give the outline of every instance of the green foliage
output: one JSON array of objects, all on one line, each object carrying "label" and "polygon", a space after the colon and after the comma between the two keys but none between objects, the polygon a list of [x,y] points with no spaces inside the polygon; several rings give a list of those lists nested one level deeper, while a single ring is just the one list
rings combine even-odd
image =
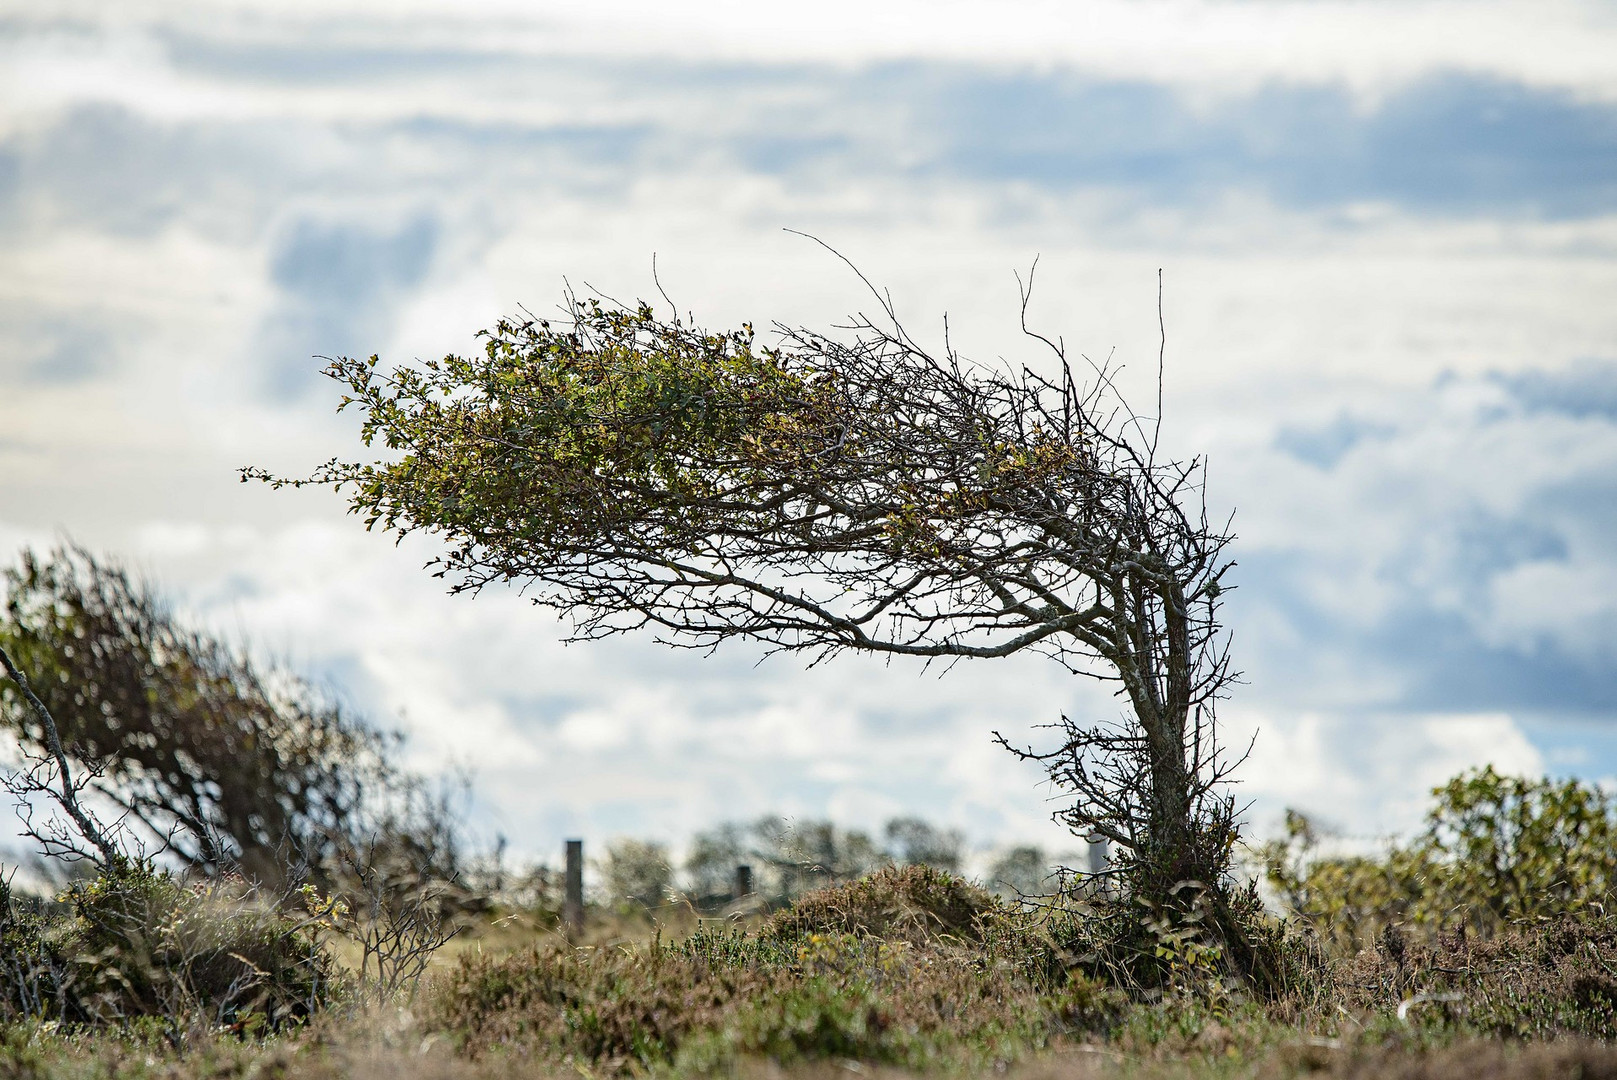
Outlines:
[{"label": "green foliage", "polygon": [[[751,329],[713,335],[663,323],[643,304],[634,310],[607,307],[592,298],[576,307],[572,326],[502,322],[489,334],[483,356],[455,357],[379,375],[377,361],[337,360],[330,372],[350,387],[342,403],[363,410],[361,438],[405,454],[397,463],[342,469],[326,478],[355,486],[355,507],[371,526],[398,529],[425,527],[474,542],[560,547],[646,514],[662,516],[671,546],[686,547],[710,525],[695,509],[700,500],[739,481],[765,460],[802,457],[823,440],[816,407],[825,397],[803,373],[788,370],[778,352],[755,349]],[[716,458],[732,462],[731,476],[695,464]],[[707,512],[746,516],[745,506]],[[511,529],[508,541],[494,534]]]},{"label": "green foliage", "polygon": [[1381,857],[1322,857],[1316,854],[1319,838],[1303,816],[1288,813],[1286,839],[1266,848],[1269,879],[1292,909],[1310,921],[1333,950],[1343,954],[1373,941],[1389,926],[1399,926],[1429,941],[1443,930],[1464,926],[1472,935],[1493,936],[1522,921],[1602,910],[1617,888],[1617,799],[1576,780],[1538,780],[1501,776],[1489,767],[1460,775],[1433,791],[1435,801],[1422,832],[1408,845],[1393,845]]},{"label": "green foliage", "polygon": [[0,932],[6,950],[0,965],[0,1018],[45,1020],[92,1025],[156,1023],[168,1034],[184,1033],[190,1026],[225,1027],[251,1035],[302,1022],[327,1003],[338,985],[334,963],[313,932],[312,921],[275,908],[240,880],[186,883],[147,864],[125,863],[71,887],[49,909],[3,893]]},{"label": "green foliage", "polygon": [[[283,670],[265,670],[214,636],[189,628],[175,618],[154,589],[78,547],[62,547],[43,557],[25,549],[18,566],[4,570],[5,607],[0,619],[0,643],[28,673],[81,774],[98,773],[97,789],[116,804],[121,816],[196,871],[215,875],[234,870],[270,887],[283,886],[288,866],[303,862],[316,877],[331,877],[345,854],[374,835],[437,861],[440,874],[452,871],[453,853],[444,813],[415,780],[389,762],[397,738],[366,726],[304,681]],[[0,677],[0,719],[28,752],[43,755],[43,735],[12,682]]]},{"label": "green foliage", "polygon": [[1521,919],[1578,913],[1609,902],[1617,885],[1617,800],[1593,786],[1569,779],[1561,782],[1500,776],[1491,767],[1457,777],[1433,793],[1438,798],[1423,839],[1433,859],[1446,867],[1441,887],[1452,910],[1463,914],[1479,929],[1501,926]]},{"label": "green foliage", "polygon": [[765,1058],[785,1064],[817,1059],[852,1059],[918,1069],[1013,1060],[1044,1044],[1053,1030],[1053,1015],[1029,984],[966,965],[948,963],[944,956],[904,943],[863,936],[812,934],[801,940],[790,966],[773,971],[771,992],[750,996],[709,1027],[681,1044],[676,1061],[683,1070],[708,1073],[746,1058]]},{"label": "green foliage", "polygon": [[1193,1000],[1217,1010],[1250,997],[1273,1002],[1316,980],[1319,962],[1310,944],[1290,926],[1266,912],[1254,886],[1213,888],[1188,880],[1171,890],[1166,901],[1156,902],[1145,896],[1095,891],[1057,910],[1047,929],[1071,964],[1097,981],[1123,990],[1138,1000]]}]

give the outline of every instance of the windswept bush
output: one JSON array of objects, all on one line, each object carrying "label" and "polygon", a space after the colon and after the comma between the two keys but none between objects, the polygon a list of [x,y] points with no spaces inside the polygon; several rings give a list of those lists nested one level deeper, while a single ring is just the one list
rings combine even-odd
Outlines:
[{"label": "windswept bush", "polygon": [[[285,887],[294,866],[321,879],[338,867],[344,853],[378,835],[438,864],[455,862],[446,815],[418,781],[391,763],[396,737],[365,725],[309,683],[282,669],[263,669],[220,639],[182,624],[151,587],[79,547],[62,547],[42,558],[25,549],[19,566],[4,571],[5,608],[0,618],[0,644],[18,661],[58,725],[65,750],[81,771],[99,774],[97,789],[115,804],[119,817],[137,826],[190,869],[212,875],[237,871],[271,888]],[[0,680],[0,718],[28,752],[39,748],[43,737],[12,682]],[[450,864],[434,871],[441,878],[453,873]]]}]

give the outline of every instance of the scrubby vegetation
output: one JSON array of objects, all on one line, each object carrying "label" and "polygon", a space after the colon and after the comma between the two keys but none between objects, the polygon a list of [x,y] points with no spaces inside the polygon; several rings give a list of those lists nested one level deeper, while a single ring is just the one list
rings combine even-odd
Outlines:
[{"label": "scrubby vegetation", "polygon": [[[1357,927],[1378,926],[1372,940],[1353,940],[1328,912],[1266,909],[1254,897],[1219,923],[1197,915],[1209,894],[1187,886],[1178,912],[1155,911],[1097,889],[1074,889],[1043,907],[1005,901],[959,877],[925,865],[895,867],[811,893],[775,910],[727,919],[700,919],[687,907],[629,919],[609,905],[593,905],[586,945],[558,933],[552,912],[502,906],[465,918],[470,940],[441,951],[421,978],[366,994],[355,960],[353,914],[311,889],[276,907],[238,883],[192,885],[145,866],[74,885],[50,904],[6,897],[2,1072],[39,1076],[238,1075],[252,1067],[282,1076],[411,1075],[772,1075],[771,1069],[973,1074],[1012,1069],[1029,1075],[1537,1077],[1617,1077],[1617,923],[1594,886],[1508,917],[1466,877],[1486,870],[1428,853],[1441,872],[1401,877],[1412,845],[1351,860],[1369,881],[1399,880],[1399,890],[1351,895]],[[1610,805],[1589,786],[1507,780],[1482,771],[1439,789],[1431,820],[1441,829],[1459,803],[1476,835],[1565,806]],[[1277,883],[1322,882],[1345,861],[1320,855],[1316,848],[1280,844],[1268,852]],[[1558,831],[1512,832],[1526,865],[1567,855],[1537,848]],[[1215,928],[1234,924],[1268,969],[1237,963]],[[1578,881],[1597,880],[1580,855],[1560,865]],[[1487,790],[1508,792],[1503,802],[1474,798]]]},{"label": "scrubby vegetation", "polygon": [[1265,848],[1269,878],[1289,906],[1340,952],[1370,944],[1390,926],[1426,941],[1462,925],[1471,936],[1494,937],[1518,925],[1573,914],[1606,912],[1617,886],[1617,800],[1598,788],[1574,780],[1554,781],[1502,776],[1487,768],[1458,776],[1437,790],[1423,830],[1414,840],[1373,855],[1326,855],[1321,847],[1326,837],[1303,815],[1288,813],[1285,838]]},{"label": "scrubby vegetation", "polygon": [[13,895],[9,886],[0,885],[0,1013],[4,1021],[161,1031],[175,1042],[192,1029],[257,1034],[278,1031],[306,1020],[330,1002],[339,979],[335,963],[319,934],[320,917],[274,904],[242,880],[184,882],[147,864],[126,863],[108,869],[96,878],[75,883],[50,905]]},{"label": "scrubby vegetation", "polygon": [[[16,661],[56,728],[65,759],[55,762],[43,723],[14,680],[0,678],[0,735],[14,742],[25,762],[8,779],[24,813],[32,815],[43,774],[69,766],[85,788],[86,808],[113,822],[128,848],[161,847],[168,862],[212,878],[233,871],[274,889],[312,880],[330,887],[351,875],[360,849],[382,851],[446,881],[458,871],[452,819],[430,786],[396,764],[397,735],[372,727],[313,684],[283,668],[257,665],[239,648],[178,618],[157,590],[118,565],[72,544],[41,555],[24,549],[17,566],[0,572],[5,601],[0,611],[0,647]],[[56,854],[82,845],[82,828],[35,838]],[[105,858],[93,843],[85,854]]]}]

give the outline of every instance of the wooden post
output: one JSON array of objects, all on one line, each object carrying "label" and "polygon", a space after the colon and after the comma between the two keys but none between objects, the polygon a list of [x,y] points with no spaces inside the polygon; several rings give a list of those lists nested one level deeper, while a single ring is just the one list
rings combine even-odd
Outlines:
[{"label": "wooden post", "polygon": [[752,875],[752,866],[743,864],[736,867],[733,900],[739,900],[752,894],[753,890]]},{"label": "wooden post", "polygon": [[565,844],[565,895],[563,915],[565,927],[569,935],[576,937],[582,933],[584,920],[582,875],[583,871],[583,840],[567,840]]}]

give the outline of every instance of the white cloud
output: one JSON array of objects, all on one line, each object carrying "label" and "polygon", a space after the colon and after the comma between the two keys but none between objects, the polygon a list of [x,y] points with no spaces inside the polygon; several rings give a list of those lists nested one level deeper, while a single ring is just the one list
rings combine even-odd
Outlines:
[{"label": "white cloud", "polygon": [[1486,603],[1478,613],[1479,636],[1487,642],[1530,653],[1546,645],[1592,663],[1605,663],[1617,632],[1617,568],[1607,562],[1588,558],[1577,561],[1533,561],[1512,567],[1488,582]]},{"label": "white cloud", "polygon": [[1506,775],[1541,776],[1546,763],[1515,720],[1504,714],[1450,715],[1306,714],[1290,718],[1241,711],[1229,723],[1232,742],[1257,733],[1252,755],[1241,774],[1240,794],[1254,801],[1252,818],[1261,831],[1273,830],[1283,808],[1297,809],[1332,828],[1359,839],[1408,834],[1418,828],[1431,800],[1431,790],[1464,770],[1489,765]]},{"label": "white cloud", "polygon": [[[250,44],[322,43],[335,51],[385,47],[430,51],[457,48],[531,57],[566,56],[850,64],[917,59],[1073,66],[1103,75],[1247,90],[1274,80],[1346,83],[1371,96],[1436,70],[1459,70],[1612,98],[1617,88],[1609,59],[1617,45],[1617,20],[1599,0],[1419,0],[1365,3],[1351,0],[1280,0],[1238,4],[1207,0],[892,0],[877,6],[842,0],[817,5],[811,16],[797,9],[728,0],[671,5],[642,0],[601,0],[586,6],[492,0],[448,6],[427,0],[322,2],[153,0],[121,4],[115,19],[93,0],[57,2],[42,37],[50,51],[32,66],[10,64],[25,100],[36,104],[120,82],[156,113],[249,115],[265,106],[251,91],[151,78],[154,30]],[[428,77],[394,90],[401,109],[419,108],[458,88]],[[298,96],[329,111],[355,112],[360,99],[329,89]],[[87,54],[81,39],[64,30],[75,18],[93,24],[108,42]],[[38,18],[38,8],[22,0],[7,0],[13,18]]]}]

